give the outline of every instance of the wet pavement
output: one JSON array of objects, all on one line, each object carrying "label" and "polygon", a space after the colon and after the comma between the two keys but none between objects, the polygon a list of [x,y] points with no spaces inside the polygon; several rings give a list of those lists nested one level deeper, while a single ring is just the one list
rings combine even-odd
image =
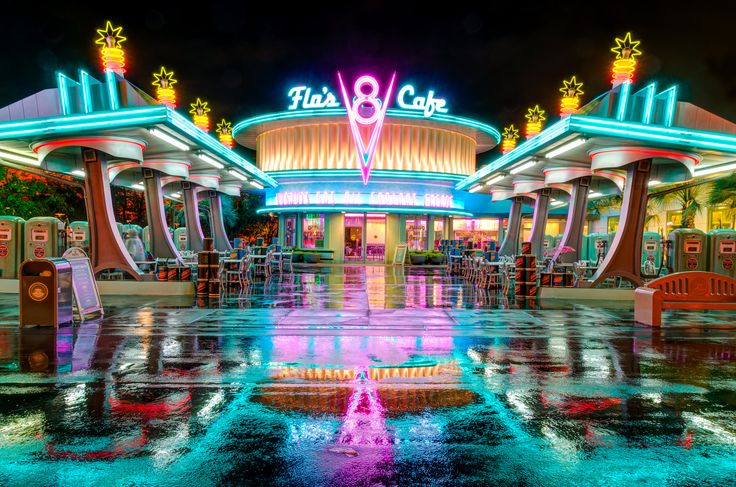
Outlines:
[{"label": "wet pavement", "polygon": [[667,312],[662,330],[633,325],[631,308],[615,303],[556,303],[530,308],[467,285],[436,270],[376,266],[324,267],[313,268],[253,285],[245,295],[198,308],[190,299],[106,298],[106,318],[59,329],[18,329],[17,295],[0,295],[0,485],[320,485],[615,485],[641,483],[652,485],[730,485],[736,483],[736,321],[730,312]]}]

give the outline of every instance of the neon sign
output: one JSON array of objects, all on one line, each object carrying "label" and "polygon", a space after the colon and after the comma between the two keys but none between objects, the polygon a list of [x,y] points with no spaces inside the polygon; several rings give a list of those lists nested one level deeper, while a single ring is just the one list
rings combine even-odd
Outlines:
[{"label": "neon sign", "polygon": [[376,206],[406,207],[453,208],[453,196],[448,194],[419,194],[412,192],[375,192],[365,193],[346,191],[342,194],[331,191],[319,191],[312,193],[304,191],[290,192],[276,192],[275,199],[275,206],[341,205],[352,205],[359,206],[363,205]]},{"label": "neon sign", "polygon": [[[434,90],[429,90],[426,97],[414,96],[415,91],[413,85],[405,85],[398,91],[397,102],[398,106],[404,109],[422,111],[425,117],[429,118],[435,113],[447,113],[446,100],[439,98],[434,98]],[[407,103],[404,99],[406,95],[414,97],[411,103]]]},{"label": "neon sign", "polygon": [[317,93],[313,94],[311,88],[304,86],[297,86],[289,89],[288,96],[292,101],[287,110],[329,108],[340,107],[340,103],[332,92],[326,87],[322,87],[322,93]]},{"label": "neon sign", "polygon": [[105,28],[96,30],[100,37],[95,40],[95,44],[99,45],[102,61],[104,71],[111,71],[121,75],[125,72],[125,53],[122,47],[122,43],[128,39],[122,35],[122,27],[114,27],[110,21],[107,21]]},{"label": "neon sign", "polygon": [[[287,95],[291,102],[287,107],[288,111],[331,108],[338,108],[344,106],[327,86],[323,86],[321,90],[314,90],[309,86],[300,85],[290,88]],[[397,92],[396,103],[400,109],[421,112],[424,117],[431,118],[435,113],[442,114],[448,113],[447,103],[445,99],[437,97],[434,90],[429,90],[425,96],[415,96],[416,91],[413,85],[407,83]]]},{"label": "neon sign", "polygon": [[[379,93],[379,85],[374,77],[367,75],[360,76],[353,85],[354,98],[349,97],[340,73],[338,72],[338,78],[344,103],[346,107],[354,142],[360,158],[360,166],[363,183],[367,185],[371,170],[373,160],[385,117],[394,83],[396,74],[393,73],[384,98],[385,102],[381,102],[377,97]],[[367,146],[364,140],[359,126],[372,127]],[[364,91],[364,87],[368,87],[369,92]]]}]

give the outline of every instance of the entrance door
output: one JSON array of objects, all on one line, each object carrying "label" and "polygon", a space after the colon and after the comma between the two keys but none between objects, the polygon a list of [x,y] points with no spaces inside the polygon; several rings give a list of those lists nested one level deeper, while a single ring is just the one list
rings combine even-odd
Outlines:
[{"label": "entrance door", "polygon": [[344,220],[345,241],[344,252],[344,262],[364,262],[364,253],[363,249],[364,237],[364,227],[365,217],[363,213],[346,213]]},{"label": "entrance door", "polygon": [[366,213],[366,254],[365,258],[366,262],[384,263],[386,251],[385,247],[386,237],[386,215],[378,213]]}]

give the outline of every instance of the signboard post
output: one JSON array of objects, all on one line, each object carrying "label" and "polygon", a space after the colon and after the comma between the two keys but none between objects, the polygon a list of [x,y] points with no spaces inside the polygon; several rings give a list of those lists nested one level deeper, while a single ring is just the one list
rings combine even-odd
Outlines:
[{"label": "signboard post", "polygon": [[407,252],[408,246],[407,244],[396,244],[395,251],[393,261],[393,265],[399,265],[403,267]]},{"label": "signboard post", "polygon": [[63,258],[70,263],[72,271],[72,285],[74,301],[79,318],[83,321],[87,315],[95,314],[104,315],[104,311],[102,305],[98,289],[90,261],[87,255],[82,249],[74,247],[69,249],[63,254]]}]

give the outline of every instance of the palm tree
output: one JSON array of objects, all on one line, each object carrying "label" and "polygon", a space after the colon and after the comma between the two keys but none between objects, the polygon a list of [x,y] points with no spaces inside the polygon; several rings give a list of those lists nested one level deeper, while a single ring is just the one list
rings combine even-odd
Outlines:
[{"label": "palm tree", "polygon": [[670,208],[673,204],[682,213],[682,228],[694,228],[695,218],[702,210],[708,206],[709,198],[711,191],[711,185],[706,183],[669,192],[657,194],[650,196],[649,200],[652,207],[662,211]]},{"label": "palm tree", "polygon": [[733,220],[736,215],[736,173],[732,173],[731,175],[714,181],[712,185],[712,190],[707,201],[709,206],[723,208],[727,217],[730,221],[730,227],[733,227]]}]

